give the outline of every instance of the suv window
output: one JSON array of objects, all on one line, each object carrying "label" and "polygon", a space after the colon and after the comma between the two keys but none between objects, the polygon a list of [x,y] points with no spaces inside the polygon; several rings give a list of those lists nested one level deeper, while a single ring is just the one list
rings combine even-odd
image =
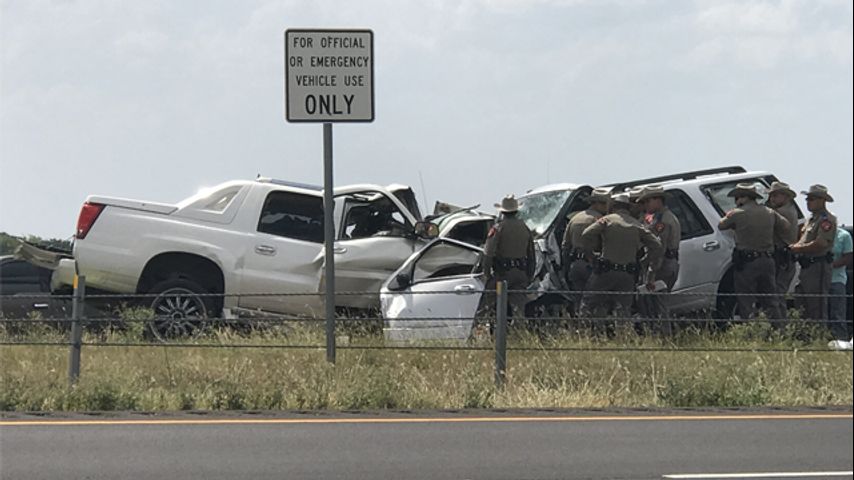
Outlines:
[{"label": "suv window", "polygon": [[257,228],[259,232],[300,240],[318,243],[322,243],[324,239],[323,213],[322,198],[314,196],[290,192],[274,191],[269,194],[264,203]]},{"label": "suv window", "polygon": [[739,183],[751,183],[755,185],[762,198],[756,201],[763,204],[767,198],[767,185],[759,179],[742,180],[732,181],[708,185],[702,187],[703,192],[710,201],[721,216],[736,207],[734,198],[726,195]]},{"label": "suv window", "polygon": [[344,205],[345,215],[341,235],[341,239],[352,239],[367,238],[375,236],[384,236],[401,237],[413,232],[413,228],[398,207],[385,195],[379,192],[361,192],[346,196]]},{"label": "suv window", "polygon": [[713,229],[694,203],[684,191],[676,189],[666,191],[666,204],[674,214],[680,222],[681,232],[681,240],[684,240],[713,233]]},{"label": "suv window", "polygon": [[463,241],[463,242],[482,247],[485,243],[487,238],[488,232],[494,222],[490,219],[483,219],[464,222],[461,222],[455,226],[447,236],[452,239]]},{"label": "suv window", "polygon": [[481,254],[479,252],[448,243],[440,242],[428,249],[413,265],[412,277],[412,283],[474,273],[479,264]]}]

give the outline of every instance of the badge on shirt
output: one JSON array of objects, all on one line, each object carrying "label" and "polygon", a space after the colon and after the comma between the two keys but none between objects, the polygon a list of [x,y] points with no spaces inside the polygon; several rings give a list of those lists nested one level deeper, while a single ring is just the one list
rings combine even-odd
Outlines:
[{"label": "badge on shirt", "polygon": [[655,229],[657,233],[662,233],[665,229],[665,224],[660,222],[655,225]]},{"label": "badge on shirt", "polygon": [[823,220],[820,225],[821,229],[827,232],[831,231],[833,227],[833,223],[828,220]]}]

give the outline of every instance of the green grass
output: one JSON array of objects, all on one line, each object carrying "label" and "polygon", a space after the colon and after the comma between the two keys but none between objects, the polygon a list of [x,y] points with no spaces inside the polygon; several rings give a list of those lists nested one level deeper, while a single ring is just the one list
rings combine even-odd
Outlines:
[{"label": "green grass", "polygon": [[[852,354],[837,352],[546,351],[543,347],[580,348],[787,348],[792,349],[825,348],[821,331],[795,323],[781,334],[762,323],[736,326],[719,335],[689,329],[668,340],[638,335],[623,329],[617,341],[567,333],[545,339],[526,333],[512,332],[508,346],[529,348],[533,351],[508,351],[507,384],[502,390],[493,385],[493,351],[397,350],[338,350],[337,365],[326,364],[324,349],[98,346],[83,346],[80,382],[73,388],[67,387],[68,346],[0,346],[0,410],[37,411],[91,410],[352,409],[488,408],[651,407],[851,405],[852,401]],[[325,345],[321,325],[300,328],[275,326],[252,332],[213,331],[200,338],[181,341],[201,345]],[[1,338],[7,341],[67,341],[67,334],[54,328],[8,325]],[[139,324],[127,329],[110,329],[85,335],[84,342],[132,343],[146,341]],[[344,344],[382,346],[382,338],[358,337]],[[144,312],[125,312],[125,319],[146,319]],[[491,341],[481,338],[473,345],[490,349]]]}]

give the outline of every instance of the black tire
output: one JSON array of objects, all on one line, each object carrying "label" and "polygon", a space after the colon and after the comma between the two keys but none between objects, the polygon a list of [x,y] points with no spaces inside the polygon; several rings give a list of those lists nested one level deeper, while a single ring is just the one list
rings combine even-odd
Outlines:
[{"label": "black tire", "polygon": [[148,293],[158,295],[152,299],[149,305],[154,314],[155,318],[148,326],[147,332],[160,341],[166,341],[173,338],[198,336],[205,330],[209,323],[208,319],[217,315],[216,306],[218,302],[214,297],[201,296],[209,293],[199,284],[189,279],[176,278],[163,281],[154,285]]}]

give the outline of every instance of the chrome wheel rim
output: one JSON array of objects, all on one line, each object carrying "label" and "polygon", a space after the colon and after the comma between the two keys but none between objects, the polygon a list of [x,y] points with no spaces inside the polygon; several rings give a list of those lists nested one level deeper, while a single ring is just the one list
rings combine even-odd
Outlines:
[{"label": "chrome wheel rim", "polygon": [[186,288],[176,287],[167,290],[161,293],[153,300],[151,307],[155,315],[155,319],[152,325],[152,332],[156,338],[162,341],[172,338],[196,335],[200,332],[207,316],[207,309],[201,298],[194,292]]}]

